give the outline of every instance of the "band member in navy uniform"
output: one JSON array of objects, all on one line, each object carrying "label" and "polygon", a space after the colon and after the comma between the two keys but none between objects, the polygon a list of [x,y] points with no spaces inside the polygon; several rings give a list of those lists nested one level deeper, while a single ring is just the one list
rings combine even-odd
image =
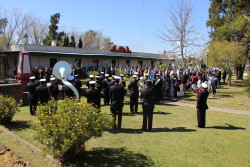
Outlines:
[{"label": "band member in navy uniform", "polygon": [[81,90],[82,84],[80,80],[78,75],[75,75],[75,79],[74,83],[75,81],[74,85],[75,83],[75,88],[76,88],[79,94],[79,99],[81,99]]},{"label": "band member in navy uniform", "polygon": [[30,76],[30,81],[27,85],[27,89],[29,93],[28,94],[28,98],[30,109],[30,113],[31,115],[35,115],[35,113],[37,106],[37,98],[36,89],[37,85],[35,83],[35,78],[33,75],[31,78]]},{"label": "band member in navy uniform", "polygon": [[38,101],[43,105],[47,103],[49,101],[50,97],[49,91],[48,90],[47,83],[46,79],[40,79],[40,83],[41,83],[39,87],[36,88],[36,92],[38,97]]},{"label": "band member in navy uniform", "polygon": [[90,87],[89,82],[92,81],[94,81],[94,76],[93,75],[89,75],[90,80],[87,81],[86,85],[89,89]]},{"label": "band member in navy uniform", "polygon": [[95,89],[96,81],[91,81],[89,82],[90,88],[85,91],[85,96],[87,99],[87,103],[89,103],[93,105],[95,107],[99,109],[100,109],[100,103],[101,95],[99,91]]},{"label": "band member in navy uniform", "polygon": [[122,74],[120,74],[121,80],[121,84],[125,89],[126,87],[126,80],[124,79],[124,75]]},{"label": "band member in navy uniform", "polygon": [[145,84],[146,86],[142,91],[140,95],[140,99],[141,98],[143,102],[142,106],[143,112],[143,120],[142,129],[145,130],[152,130],[153,115],[154,105],[154,99],[156,94],[155,93],[154,89],[152,87],[152,82],[149,80],[147,80]]},{"label": "band member in navy uniform", "polygon": [[138,83],[137,76],[135,75],[131,76],[133,77],[133,80],[129,83],[128,87],[130,91],[130,112],[133,113],[135,112],[136,114],[138,110],[138,104],[139,92]]},{"label": "band member in navy uniform", "polygon": [[162,99],[162,90],[161,89],[163,85],[163,80],[161,78],[160,74],[156,74],[156,79],[154,84],[154,88],[156,92],[156,96],[155,101],[156,104],[159,104]]},{"label": "band member in navy uniform", "polygon": [[111,102],[110,109],[113,116],[114,122],[113,128],[115,129],[116,127],[116,115],[118,115],[118,124],[117,128],[119,129],[121,128],[122,120],[123,100],[124,101],[125,90],[123,86],[119,84],[120,80],[120,77],[115,77],[115,83],[114,85],[110,87],[110,89],[109,93],[111,98]]},{"label": "band member in navy uniform", "polygon": [[50,78],[51,84],[49,87],[49,90],[50,96],[56,100],[58,100],[59,92],[59,88],[57,82],[56,84],[56,79],[57,78],[54,77]]},{"label": "band member in navy uniform", "polygon": [[206,111],[208,108],[207,104],[207,100],[209,93],[207,90],[208,87],[207,84],[203,83],[201,85],[202,87],[202,91],[199,92],[197,100],[197,104],[196,109],[197,107],[197,113],[198,127],[200,128],[204,128],[206,123]]},{"label": "band member in navy uniform", "polygon": [[109,98],[110,100],[109,95],[109,85],[110,79],[108,78],[109,76],[109,74],[105,74],[105,79],[103,79],[102,84],[102,90],[104,101],[104,105],[109,105]]},{"label": "band member in navy uniform", "polygon": [[[63,85],[62,89],[63,95],[63,99],[66,98],[75,98],[76,97],[72,89],[66,85]],[[74,76],[70,75],[67,79],[74,87],[73,80],[74,82]]]}]

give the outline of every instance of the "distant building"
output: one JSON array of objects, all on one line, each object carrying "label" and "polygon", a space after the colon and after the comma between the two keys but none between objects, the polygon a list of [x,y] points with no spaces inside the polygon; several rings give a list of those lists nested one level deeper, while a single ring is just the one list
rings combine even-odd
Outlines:
[{"label": "distant building", "polygon": [[32,68],[43,66],[41,67],[53,67],[56,62],[61,61],[66,61],[74,66],[78,65],[84,67],[93,65],[98,66],[118,67],[120,66],[124,67],[127,65],[132,65],[147,66],[149,65],[154,66],[159,60],[164,59],[162,54],[158,54],[135,52],[128,53],[112,52],[104,50],[91,50],[80,48],[67,47],[47,46],[24,44],[20,44],[18,45],[12,45],[9,50],[4,52],[0,52],[0,77],[5,77],[3,76],[12,77],[13,75],[13,68],[17,65],[18,57],[19,52],[26,51],[30,53]]}]

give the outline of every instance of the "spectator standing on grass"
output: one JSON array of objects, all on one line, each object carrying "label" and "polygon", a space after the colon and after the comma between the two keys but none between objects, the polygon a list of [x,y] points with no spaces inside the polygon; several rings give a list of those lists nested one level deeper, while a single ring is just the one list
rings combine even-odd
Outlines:
[{"label": "spectator standing on grass", "polygon": [[222,78],[223,79],[223,83],[225,86],[225,82],[227,74],[226,70],[224,70]]},{"label": "spectator standing on grass", "polygon": [[213,95],[214,98],[216,95],[216,91],[218,83],[218,79],[215,74],[213,77],[213,79],[211,83],[211,84]]},{"label": "spectator standing on grass", "polygon": [[198,127],[200,128],[204,128],[206,123],[206,111],[208,108],[207,104],[207,100],[209,93],[207,90],[208,87],[207,84],[203,83],[200,85],[202,86],[202,90],[199,92],[197,100],[197,107],[196,105],[197,113]]}]

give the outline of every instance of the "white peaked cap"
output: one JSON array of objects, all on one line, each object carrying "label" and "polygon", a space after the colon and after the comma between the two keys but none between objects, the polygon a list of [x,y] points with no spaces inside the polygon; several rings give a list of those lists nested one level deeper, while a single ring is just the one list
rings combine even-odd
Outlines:
[{"label": "white peaked cap", "polygon": [[33,76],[28,79],[33,80],[36,78]]},{"label": "white peaked cap", "polygon": [[42,82],[46,82],[46,79],[41,79],[38,81]]},{"label": "white peaked cap", "polygon": [[117,76],[115,76],[114,79],[116,80],[120,80],[121,78]]},{"label": "white peaked cap", "polygon": [[132,77],[137,78],[137,75],[132,75]]},{"label": "white peaked cap", "polygon": [[104,72],[101,72],[101,74],[104,74]]},{"label": "white peaked cap", "polygon": [[138,72],[134,72],[134,75],[138,75]]},{"label": "white peaked cap", "polygon": [[206,83],[203,83],[201,84],[202,88],[206,88],[204,89],[208,88],[208,85]]},{"label": "white peaked cap", "polygon": [[100,76],[95,76],[95,78],[100,78]]},{"label": "white peaked cap", "polygon": [[71,81],[72,79],[73,81],[74,77],[75,76],[72,75],[68,76],[67,80]]},{"label": "white peaked cap", "polygon": [[145,76],[149,76],[149,74],[145,74]]},{"label": "white peaked cap", "polygon": [[125,75],[121,74],[119,75],[122,77]]},{"label": "white peaked cap", "polygon": [[53,81],[57,78],[53,77],[49,79],[51,80],[52,81]]},{"label": "white peaked cap", "polygon": [[93,75],[89,75],[89,78],[94,78],[94,76]]},{"label": "white peaked cap", "polygon": [[109,74],[105,74],[106,77],[109,77]]},{"label": "white peaked cap", "polygon": [[89,84],[92,85],[96,84],[96,81],[90,81]]}]

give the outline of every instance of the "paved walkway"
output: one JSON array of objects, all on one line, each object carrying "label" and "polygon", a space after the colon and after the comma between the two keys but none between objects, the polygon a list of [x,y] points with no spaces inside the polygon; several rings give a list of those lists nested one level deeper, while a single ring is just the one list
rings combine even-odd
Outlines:
[{"label": "paved walkway", "polygon": [[[217,111],[222,112],[230,113],[234,114],[245,115],[250,116],[250,111],[240,110],[235,109],[223,108],[209,106],[209,110]],[[162,101],[163,104],[167,104],[180,106],[187,107],[196,108],[196,104],[187,103],[181,102],[174,102]]]}]

